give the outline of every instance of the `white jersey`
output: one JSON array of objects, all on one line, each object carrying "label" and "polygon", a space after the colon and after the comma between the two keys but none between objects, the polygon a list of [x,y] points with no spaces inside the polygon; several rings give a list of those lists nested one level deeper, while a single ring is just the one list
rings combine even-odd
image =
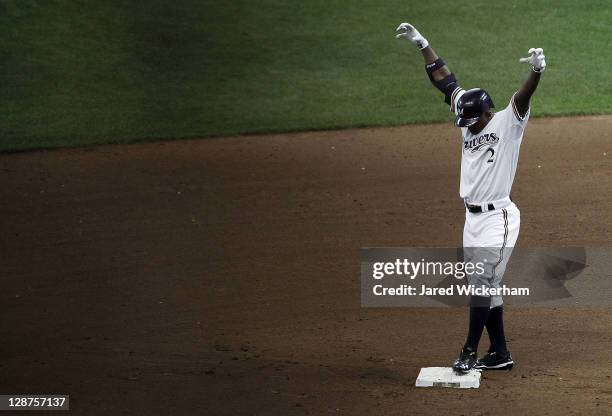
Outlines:
[{"label": "white jersey", "polygon": [[[520,147],[524,131],[528,121],[530,111],[522,118],[516,109],[513,96],[506,108],[495,113],[493,117],[481,132],[473,135],[468,128],[461,128],[463,140],[462,149],[460,195],[468,204],[480,204],[509,198],[517,167]],[[456,112],[456,102],[463,94],[464,90],[458,90],[453,95],[451,103],[451,111]]]}]

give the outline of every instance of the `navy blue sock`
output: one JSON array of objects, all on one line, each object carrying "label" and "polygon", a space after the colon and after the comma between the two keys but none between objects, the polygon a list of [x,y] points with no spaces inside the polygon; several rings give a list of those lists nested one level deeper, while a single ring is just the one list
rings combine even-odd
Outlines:
[{"label": "navy blue sock", "polygon": [[505,355],[508,353],[505,335],[504,333],[503,316],[503,305],[491,309],[486,324],[487,330],[491,344],[490,351],[494,351],[501,355]]},{"label": "navy blue sock", "polygon": [[479,342],[491,309],[487,306],[471,306],[469,316],[469,327],[467,339],[464,348],[473,351],[477,351]]}]

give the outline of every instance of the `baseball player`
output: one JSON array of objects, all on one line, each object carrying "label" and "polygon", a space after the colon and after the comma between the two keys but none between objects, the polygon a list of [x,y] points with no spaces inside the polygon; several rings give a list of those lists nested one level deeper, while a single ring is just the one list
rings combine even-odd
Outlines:
[{"label": "baseball player", "polygon": [[[464,90],[446,64],[429,45],[428,41],[410,23],[401,23],[397,29],[396,38],[410,41],[420,49],[425,61],[425,70],[432,84],[444,94],[446,103],[455,114],[455,125],[461,129],[462,139],[462,149],[460,195],[464,202],[466,209],[463,237],[464,261],[483,257],[491,260],[486,262],[485,273],[480,276],[470,276],[469,284],[498,289],[509,258],[518,237],[520,225],[520,211],[510,198],[511,189],[516,172],[520,146],[530,113],[530,99],[537,87],[542,73],[546,67],[545,57],[541,48],[529,48],[528,57],[519,60],[532,66],[527,79],[502,111],[493,112],[494,102],[485,90],[478,88]],[[470,300],[469,325],[467,339],[453,367],[457,373],[465,373],[474,368],[485,369],[511,369],[514,363],[506,344],[503,323],[503,301],[501,296],[472,296]],[[477,350],[482,333],[486,326],[490,341],[488,353],[478,360]]]}]

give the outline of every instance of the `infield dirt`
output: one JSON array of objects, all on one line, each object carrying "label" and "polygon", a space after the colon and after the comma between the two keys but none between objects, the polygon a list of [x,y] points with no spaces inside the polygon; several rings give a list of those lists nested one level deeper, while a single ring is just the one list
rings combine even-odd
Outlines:
[{"label": "infield dirt", "polygon": [[[241,137],[0,155],[1,245],[2,257],[0,393],[70,393],[72,414],[100,415],[137,414],[285,415],[290,414],[404,415],[409,414],[612,414],[611,361],[612,309],[507,309],[506,315],[509,346],[518,365],[510,372],[485,373],[480,390],[416,389],[414,383],[420,367],[449,365],[459,351],[467,327],[464,309],[365,309],[360,307],[359,250],[361,246],[461,246],[464,209],[458,195],[460,151],[458,132],[450,124]],[[523,215],[519,246],[611,245],[612,237],[612,116],[532,119],[524,139],[513,196]]]}]

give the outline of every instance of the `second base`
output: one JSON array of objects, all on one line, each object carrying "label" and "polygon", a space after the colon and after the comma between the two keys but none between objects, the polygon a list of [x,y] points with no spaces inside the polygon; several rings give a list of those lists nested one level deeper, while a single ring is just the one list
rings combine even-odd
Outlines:
[{"label": "second base", "polygon": [[479,388],[480,384],[481,372],[480,370],[472,370],[463,375],[459,375],[453,371],[451,367],[429,367],[425,368],[422,368],[417,378],[416,383],[416,387],[441,387],[464,388]]}]

